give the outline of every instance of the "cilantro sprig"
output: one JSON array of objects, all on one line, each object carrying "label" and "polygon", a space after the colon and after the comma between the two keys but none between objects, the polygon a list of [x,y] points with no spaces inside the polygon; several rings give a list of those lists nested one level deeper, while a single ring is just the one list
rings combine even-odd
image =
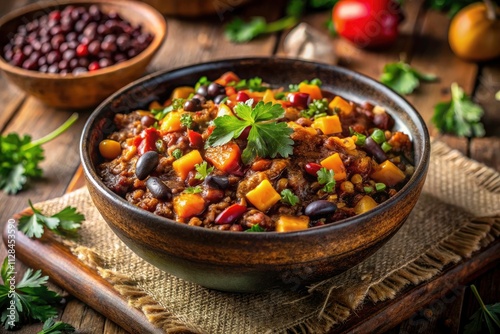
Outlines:
[{"label": "cilantro sprig", "polygon": [[323,167],[317,172],[317,175],[318,183],[325,186],[321,189],[327,193],[332,193],[335,188],[336,182],[334,178],[334,172],[333,170],[329,170]]},{"label": "cilantro sprig", "polygon": [[285,189],[280,193],[281,195],[281,201],[286,204],[288,204],[291,206],[293,206],[300,202],[299,197],[294,194],[290,189]]},{"label": "cilantro sprig", "polygon": [[180,122],[182,125],[189,129],[191,128],[193,121],[192,115],[185,113],[181,115]]},{"label": "cilantro sprig", "polygon": [[431,82],[437,80],[437,76],[433,74],[419,72],[408,64],[403,61],[398,61],[400,62],[386,64],[383,69],[383,72],[380,78],[381,82],[401,94],[411,94],[415,89],[419,87],[421,81]]},{"label": "cilantro sprig", "polygon": [[24,188],[30,178],[37,178],[42,176],[43,172],[39,165],[44,158],[44,151],[42,145],[54,139],[67,130],[78,118],[78,114],[74,113],[69,119],[58,128],[49,134],[35,141],[28,135],[21,136],[16,133],[11,133],[5,136],[0,136],[0,189],[9,194],[15,194]]},{"label": "cilantro sprig", "polygon": [[71,325],[60,321],[56,322],[54,318],[48,318],[44,323],[42,330],[36,334],[54,334],[71,333],[75,332],[75,328]]},{"label": "cilantro sprig", "polygon": [[252,227],[244,231],[247,232],[263,232],[267,231],[258,224],[254,224],[253,226],[252,224]]},{"label": "cilantro sprig", "polygon": [[464,137],[481,137],[485,135],[484,127],[480,120],[484,113],[482,107],[475,103],[464,93],[463,89],[459,87],[457,83],[453,83],[451,86],[451,101],[438,103],[435,107],[432,119],[433,124],[443,133],[450,133]]},{"label": "cilantro sprig", "polygon": [[204,180],[214,169],[214,167],[208,167],[208,163],[205,161],[204,161],[200,164],[196,164],[195,167],[196,172],[195,177],[195,179],[202,180]]},{"label": "cilantro sprig", "polygon": [[168,106],[163,109],[155,109],[151,110],[151,112],[155,118],[155,119],[160,120],[161,120],[169,113],[176,110],[183,108],[184,102],[185,104],[185,99],[181,98],[176,98],[178,99],[173,99],[172,103]]},{"label": "cilantro sprig", "polygon": [[[20,325],[34,320],[45,321],[50,318],[57,316],[58,313],[56,307],[61,301],[61,297],[55,292],[48,289],[46,285],[48,278],[47,276],[42,276],[40,270],[34,271],[31,268],[27,269],[22,279],[16,282],[15,290],[11,290],[10,282],[15,273],[15,269],[14,264],[10,263],[6,257],[1,268],[1,276],[4,284],[0,286],[0,309],[3,310],[1,314],[1,320],[5,329],[12,329],[16,328]],[[13,320],[10,316],[13,309]]]},{"label": "cilantro sprig", "polygon": [[204,190],[200,187],[202,186],[197,186],[193,187],[187,187],[183,192],[183,193],[190,194],[195,194],[200,193]]},{"label": "cilantro sprig", "polygon": [[258,102],[256,106],[252,109],[253,101],[251,98],[244,103],[239,103],[234,107],[234,111],[237,117],[227,115],[220,117],[214,119],[215,128],[207,141],[207,146],[218,146],[223,145],[233,139],[238,138],[247,127],[250,127],[246,147],[242,153],[242,159],[243,163],[247,164],[254,160],[256,156],[274,158],[278,155],[285,158],[293,154],[293,140],[289,137],[293,131],[285,122],[276,122],[276,120],[284,116],[284,110],[281,105],[270,103]]},{"label": "cilantro sprig", "polygon": [[31,201],[28,202],[33,212],[31,215],[23,215],[19,220],[18,229],[29,237],[40,238],[44,232],[44,227],[58,234],[73,234],[81,226],[81,222],[86,219],[81,213],[77,212],[76,208],[69,206],[57,213],[51,216],[46,216],[39,210],[34,207]]},{"label": "cilantro sprig", "polygon": [[[496,333],[500,331],[500,302],[492,305],[485,305],[479,294],[475,285],[471,285],[471,289],[475,297],[478,301],[481,307],[471,316],[470,321],[464,328],[464,334],[469,334],[484,333],[488,332],[492,334]],[[487,329],[484,328],[485,324]]]}]

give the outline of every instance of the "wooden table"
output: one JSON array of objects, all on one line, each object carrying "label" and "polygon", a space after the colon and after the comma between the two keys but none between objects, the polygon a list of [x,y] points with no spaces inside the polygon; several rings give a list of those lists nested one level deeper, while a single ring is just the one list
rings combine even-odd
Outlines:
[{"label": "wooden table", "polygon": [[[494,93],[500,89],[500,60],[480,64],[464,62],[452,54],[446,41],[449,20],[445,14],[427,10],[422,4],[423,0],[408,0],[405,5],[406,19],[401,28],[401,37],[393,47],[378,52],[358,50],[345,41],[332,38],[332,42],[339,57],[339,64],[378,79],[384,63],[398,61],[401,54],[416,68],[437,74],[441,80],[437,83],[422,85],[416,93],[408,97],[427,122],[433,134],[438,135],[429,122],[433,112],[433,107],[437,102],[449,99],[451,82],[457,82],[483,106],[486,112],[483,120],[488,135],[484,138],[471,139],[441,136],[443,140],[466,155],[500,171],[500,103],[494,99]],[[268,1],[262,0],[245,7],[236,9],[230,8],[214,17],[194,20],[184,20],[168,17],[168,35],[166,43],[148,70],[168,69],[211,60],[234,57],[283,55],[282,46],[283,34],[273,34],[249,43],[235,46],[224,39],[222,24],[235,14],[245,17],[263,15],[270,19],[275,19],[283,13],[285,1]],[[30,182],[30,187],[13,197],[0,193],[0,224],[1,228],[14,213],[19,212],[27,206],[28,199],[36,202],[63,195],[70,184],[80,164],[78,148],[81,130],[91,110],[80,112],[80,119],[67,133],[44,146],[46,159],[41,165],[44,171],[44,178]],[[0,128],[3,135],[12,132],[30,135],[36,139],[51,131],[66,120],[72,112],[68,110],[56,110],[43,105],[11,85],[0,74],[0,100],[2,107],[0,114]],[[452,297],[435,300],[392,329],[390,333],[422,332],[429,333],[457,333],[478,306],[469,290],[464,286],[444,286],[443,289],[451,290]],[[68,296],[66,305],[60,316],[61,320],[70,323],[86,333],[126,333],[122,329],[78,300]],[[500,302],[500,270],[497,266],[471,282],[477,286],[486,303]],[[304,20],[326,33],[324,24],[330,13],[309,14]],[[12,9],[33,1],[25,0],[19,1],[5,0],[0,3],[0,15]],[[36,333],[42,325],[27,326],[16,333]],[[22,274],[26,268],[19,260],[16,265],[18,273]],[[2,245],[0,249],[0,260],[7,254]]]}]

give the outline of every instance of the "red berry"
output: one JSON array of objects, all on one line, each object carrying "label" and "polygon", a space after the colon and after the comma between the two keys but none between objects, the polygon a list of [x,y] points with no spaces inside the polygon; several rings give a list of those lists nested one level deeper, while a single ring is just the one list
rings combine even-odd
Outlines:
[{"label": "red berry", "polygon": [[96,61],[89,63],[88,70],[91,71],[95,71],[100,69],[99,63]]},{"label": "red berry", "polygon": [[247,93],[246,93],[242,91],[238,92],[237,95],[236,100],[239,102],[244,102],[248,100],[250,98]]},{"label": "red berry", "polygon": [[291,104],[293,107],[306,109],[307,108],[309,104],[310,98],[309,94],[300,92],[295,92],[297,93],[290,93],[288,96],[288,100]]},{"label": "red berry", "polygon": [[76,49],[76,53],[78,57],[85,57],[89,54],[88,50],[88,46],[84,44],[79,44]]},{"label": "red berry", "polygon": [[317,176],[317,172],[321,169],[322,166],[316,163],[307,163],[304,168],[307,173],[313,176]]}]

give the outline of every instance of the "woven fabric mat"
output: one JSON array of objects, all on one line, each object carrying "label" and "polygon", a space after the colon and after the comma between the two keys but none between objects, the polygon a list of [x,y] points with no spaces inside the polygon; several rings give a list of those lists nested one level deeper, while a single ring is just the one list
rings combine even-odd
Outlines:
[{"label": "woven fabric mat", "polygon": [[213,291],[164,273],[135,255],[110,230],[93,205],[86,188],[71,193],[60,198],[37,204],[36,207],[50,214],[70,205],[76,207],[87,216],[76,241],[62,240],[81,261],[95,270],[113,285],[132,306],[142,310],[152,323],[168,332],[223,333],[320,333],[327,332],[336,324],[343,321],[366,300],[376,302],[394,297],[405,285],[417,284],[434,276],[447,264],[458,261],[491,242],[500,236],[500,174],[476,162],[470,160],[438,141],[433,141],[428,176],[420,199],[407,221],[394,237],[376,253],[360,264],[344,273],[304,289],[283,291],[274,290],[256,294],[236,294]]}]

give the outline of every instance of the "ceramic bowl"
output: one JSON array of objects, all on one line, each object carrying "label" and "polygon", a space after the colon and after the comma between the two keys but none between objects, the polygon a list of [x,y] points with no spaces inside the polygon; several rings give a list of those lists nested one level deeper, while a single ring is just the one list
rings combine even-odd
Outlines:
[{"label": "ceramic bowl", "polygon": [[166,23],[163,17],[157,10],[146,4],[134,1],[104,0],[73,1],[69,0],[55,0],[51,1],[36,3],[11,12],[0,19],[0,45],[7,45],[8,38],[16,31],[18,26],[55,9],[61,9],[68,5],[88,7],[93,4],[98,5],[103,12],[116,11],[125,19],[134,24],[141,24],[144,31],[154,35],[153,40],[147,48],[135,57],[125,61],[97,71],[76,75],[51,74],[28,70],[11,65],[0,56],[0,67],[10,81],[26,92],[52,107],[78,109],[94,107],[115,91],[143,75],[147,66],[164,41],[166,34]]},{"label": "ceramic bowl", "polygon": [[[424,122],[417,112],[407,101],[390,89],[367,77],[344,68],[302,61],[270,58],[251,58],[220,61],[196,65],[148,76],[124,88],[103,102],[88,119],[81,138],[81,157],[88,188],[95,205],[111,228],[125,244],[142,258],[168,273],[213,289],[244,292],[257,291],[272,287],[293,288],[333,276],[350,268],[372,254],[394,235],[407,218],[417,201],[425,179],[429,160],[429,135]],[[150,101],[166,99],[175,87],[194,84],[202,76],[216,78],[226,71],[233,71],[243,78],[262,77],[264,81],[278,85],[283,85],[317,77],[323,82],[322,88],[359,103],[367,101],[384,107],[396,119],[396,127],[410,135],[414,146],[415,172],[409,181],[396,195],[369,212],[331,224],[296,232],[236,233],[219,231],[190,226],[160,217],[134,206],[108,189],[103,183],[96,172],[96,167],[99,163],[98,143],[113,131],[113,116],[117,113],[126,113],[136,109],[144,109]]]}]

